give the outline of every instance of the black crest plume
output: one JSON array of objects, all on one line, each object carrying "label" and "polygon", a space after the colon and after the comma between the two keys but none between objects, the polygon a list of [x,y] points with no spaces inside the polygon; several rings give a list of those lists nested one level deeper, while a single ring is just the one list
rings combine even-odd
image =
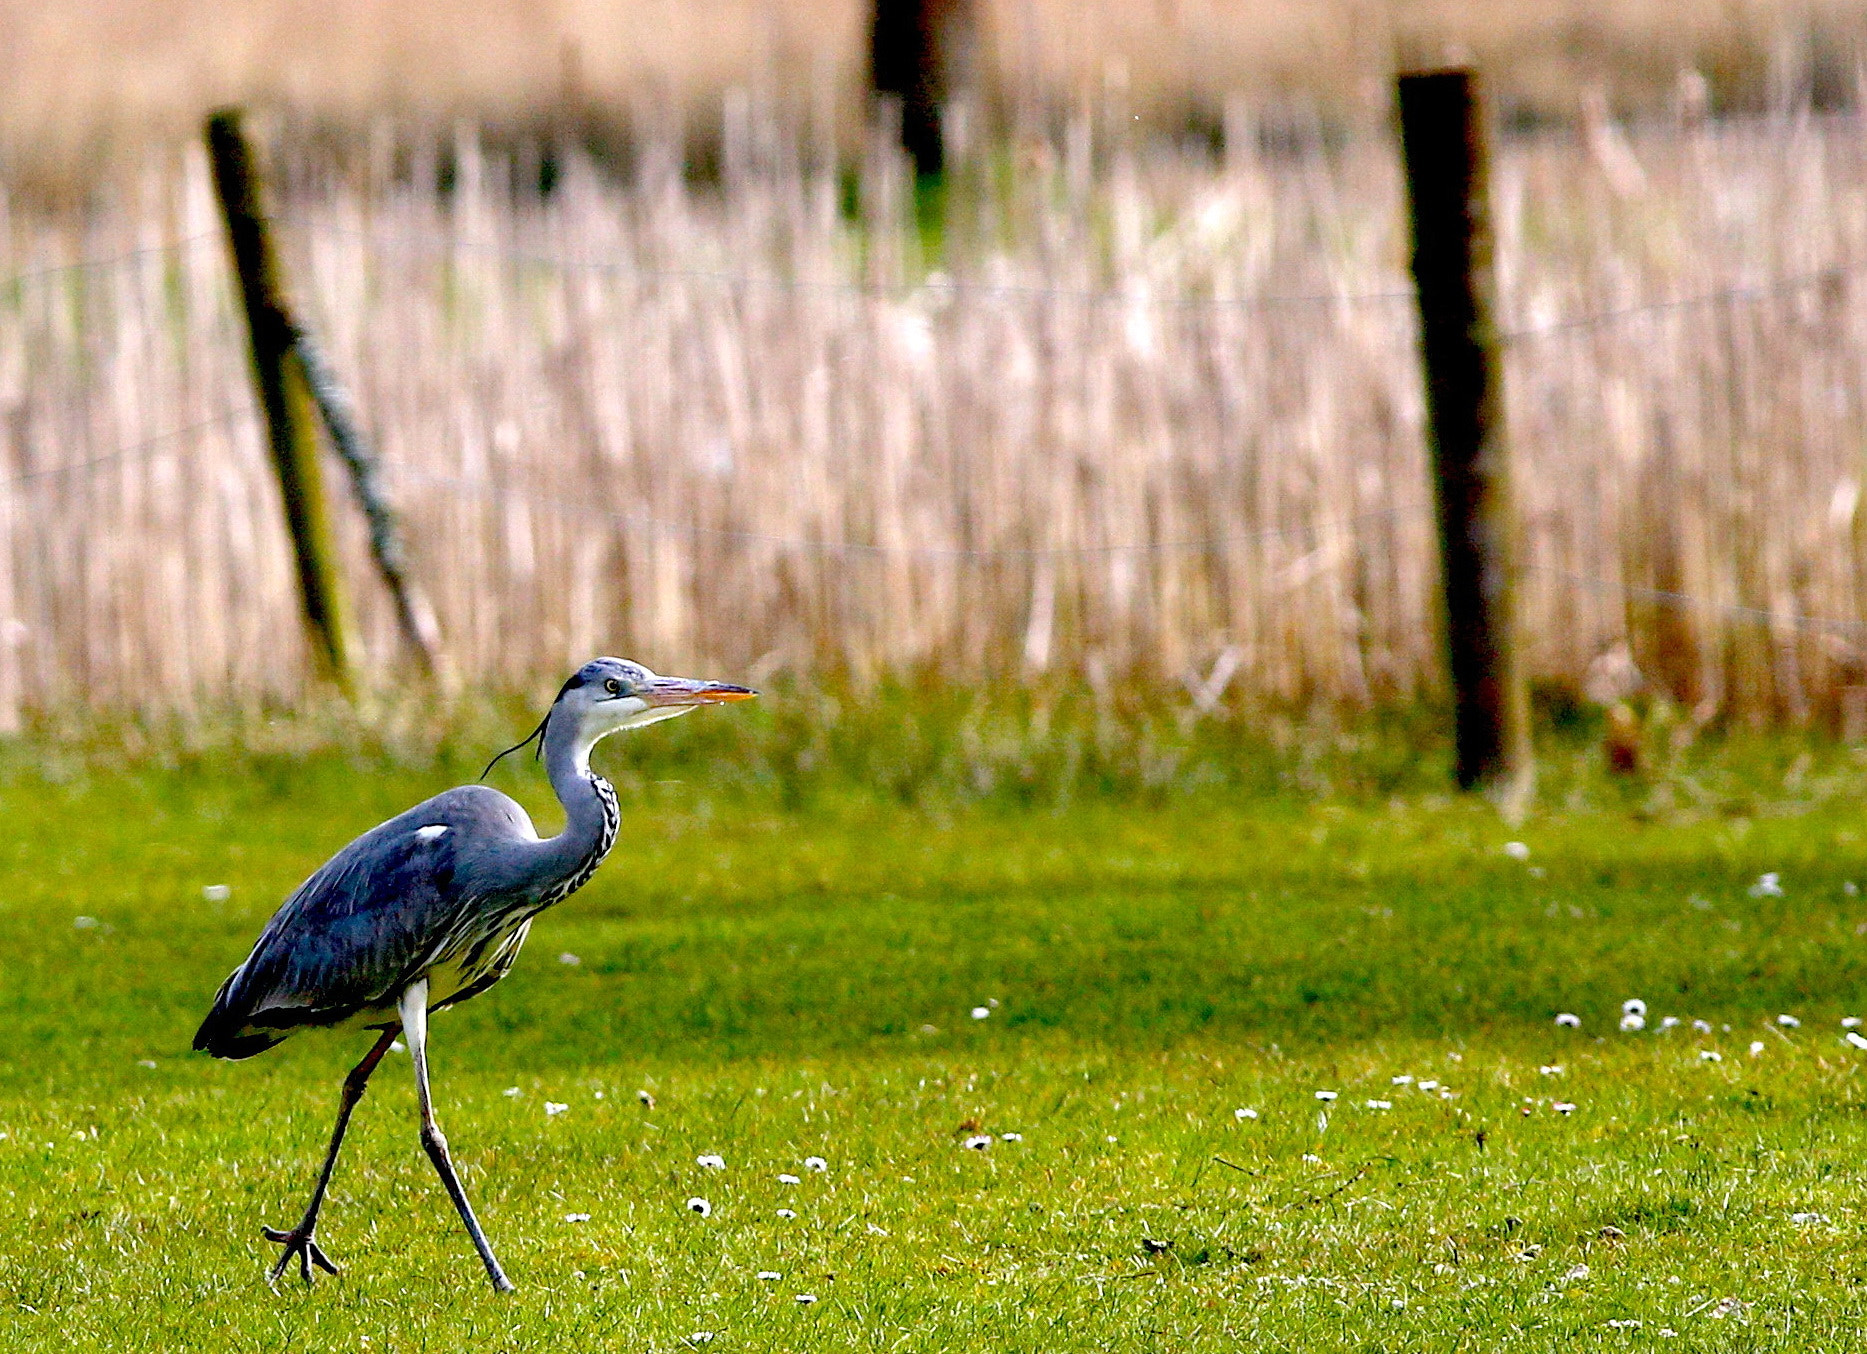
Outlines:
[{"label": "black crest plume", "polygon": [[544,738],[551,716],[557,704],[567,693],[583,684],[582,673],[571,676],[561,688],[551,707],[535,729],[518,743],[497,754],[487,765],[479,779],[483,781],[497,763],[505,757],[535,742],[534,761],[541,756]]}]

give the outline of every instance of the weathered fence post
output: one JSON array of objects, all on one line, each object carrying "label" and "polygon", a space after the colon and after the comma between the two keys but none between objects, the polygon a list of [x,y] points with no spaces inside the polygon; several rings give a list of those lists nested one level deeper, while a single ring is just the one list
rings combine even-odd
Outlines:
[{"label": "weathered fence post", "polygon": [[1480,91],[1473,71],[1449,70],[1401,76],[1399,101],[1440,541],[1447,645],[1455,710],[1456,776],[1462,788],[1488,790],[1510,812],[1522,809],[1533,779],[1526,686],[1520,663],[1515,602],[1517,530],[1511,494],[1509,446],[1504,423],[1488,196],[1488,161]]},{"label": "weathered fence post", "polygon": [[946,163],[941,111],[968,76],[978,32],[973,0],[873,0],[870,35],[871,80],[874,93],[898,99],[901,112],[901,139],[920,176],[941,175]]},{"label": "weathered fence post", "polygon": [[348,694],[353,688],[347,613],[340,585],[334,543],[320,470],[314,401],[302,363],[293,359],[296,334],[285,300],[279,263],[267,220],[258,163],[243,130],[240,111],[226,108],[209,116],[206,131],[214,178],[248,322],[250,354],[293,546],[306,626],[320,667]]}]

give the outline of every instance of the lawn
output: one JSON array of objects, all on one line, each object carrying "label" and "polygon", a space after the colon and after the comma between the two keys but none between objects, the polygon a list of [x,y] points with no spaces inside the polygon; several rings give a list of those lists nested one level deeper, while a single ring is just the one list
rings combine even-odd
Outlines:
[{"label": "lawn", "polygon": [[[440,770],[324,756],[251,765],[7,773],[0,788],[0,1299],[3,1348],[407,1350],[758,1349],[1797,1349],[1850,1347],[1867,1318],[1859,1195],[1867,1138],[1862,1061],[1840,1022],[1867,1007],[1867,871],[1857,766],[1843,754],[1716,761],[1625,790],[1580,773],[1550,782],[1544,807],[1514,830],[1481,805],[1422,792],[1294,795],[1234,785],[1032,798],[781,793],[691,765],[674,784],[629,772],[635,747],[605,746],[628,811],[621,845],[588,889],[540,921],[513,977],[432,1026],[439,1113],[490,1237],[520,1292],[494,1295],[418,1145],[408,1059],[392,1055],[359,1112],[319,1230],[343,1276],[268,1291],[260,1226],[294,1222],[309,1190],[342,1076],[367,1036],[307,1036],[246,1064],[221,1064],[186,1052],[195,1021],[281,895],[348,836],[450,781]],[[545,815],[536,771],[501,771]],[[1625,999],[1649,1003],[1645,1030],[1619,1030]]]}]

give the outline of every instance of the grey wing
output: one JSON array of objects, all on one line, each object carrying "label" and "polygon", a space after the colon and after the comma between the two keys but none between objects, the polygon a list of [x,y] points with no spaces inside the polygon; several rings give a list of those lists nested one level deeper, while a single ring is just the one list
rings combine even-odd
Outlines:
[{"label": "grey wing", "polygon": [[529,831],[530,824],[516,804],[491,790],[471,795],[457,789],[399,816],[350,843],[301,885],[270,919],[246,961],[228,977],[195,1037],[193,1048],[224,1058],[245,1058],[267,1050],[301,1027],[339,1024],[369,1010],[390,1006],[431,957],[430,952],[471,898],[461,882],[459,865],[472,838]]}]

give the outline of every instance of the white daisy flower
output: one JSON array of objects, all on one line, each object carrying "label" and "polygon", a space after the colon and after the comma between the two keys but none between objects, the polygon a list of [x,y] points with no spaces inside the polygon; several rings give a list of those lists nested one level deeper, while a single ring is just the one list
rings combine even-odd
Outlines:
[{"label": "white daisy flower", "polygon": [[1400,1086],[1411,1085],[1414,1081],[1414,1076],[1407,1074],[1394,1075],[1390,1080],[1392,1085]]},{"label": "white daisy flower", "polygon": [[1239,1108],[1234,1110],[1234,1118],[1238,1121],[1254,1120],[1259,1118],[1259,1112],[1253,1108]]},{"label": "white daisy flower", "polygon": [[1620,1029],[1624,1032],[1637,1032],[1645,1028],[1645,1018],[1641,1015],[1631,1012],[1622,1016],[1620,1022]]},{"label": "white daisy flower", "polygon": [[1318,1090],[1314,1092],[1314,1096],[1318,1101],[1331,1102],[1338,1098],[1338,1092],[1331,1090]]},{"label": "white daisy flower", "polygon": [[1016,1132],[1003,1132],[1000,1136],[1001,1141],[1012,1142],[1021,1142],[1023,1139],[1023,1134]]},{"label": "white daisy flower", "polygon": [[1502,851],[1510,858],[1521,862],[1528,859],[1530,855],[1530,849],[1525,843],[1518,841],[1506,842]]},{"label": "white daisy flower", "polygon": [[1857,1030],[1848,1030],[1845,1037],[1847,1042],[1857,1049],[1867,1050],[1867,1037],[1863,1037]]},{"label": "white daisy flower", "polygon": [[777,1178],[780,1183],[790,1185],[795,1185],[801,1183],[800,1177],[796,1175],[788,1173],[780,1173]]},{"label": "white daisy flower", "polygon": [[1758,879],[1748,890],[1750,896],[1754,898],[1783,896],[1784,892],[1781,886],[1779,873],[1769,872],[1760,875]]},{"label": "white daisy flower", "polygon": [[1823,1214],[1815,1212],[1799,1212],[1791,1214],[1791,1220],[1794,1224],[1804,1226],[1819,1224],[1826,1220]]},{"label": "white daisy flower", "polygon": [[1695,1032],[1710,1034],[1713,1029],[1711,1023],[1702,1019],[1694,1019],[1692,1022],[1692,1027]]},{"label": "white daisy flower", "polygon": [[697,1156],[695,1163],[704,1168],[719,1170],[723,1170],[726,1164],[722,1156],[718,1154],[708,1153]]},{"label": "white daisy flower", "polygon": [[507,1098],[516,1098],[521,1095],[521,1089],[515,1086],[505,1089],[501,1094]]},{"label": "white daisy flower", "polygon": [[636,1096],[639,1102],[646,1107],[651,1109],[655,1107],[656,1101],[655,1097],[646,1089],[638,1089]]},{"label": "white daisy flower", "polygon": [[1430,1093],[1439,1089],[1441,1083],[1434,1079],[1427,1079],[1417,1082],[1417,1088],[1423,1092]]},{"label": "white daisy flower", "polygon": [[1754,1057],[1761,1055],[1765,1050],[1765,1044],[1762,1040],[1751,1041],[1748,1050],[1750,1055]]},{"label": "white daisy flower", "polygon": [[1722,1057],[1721,1053],[1715,1050],[1703,1049],[1698,1052],[1699,1059],[1704,1062],[1722,1062]]},{"label": "white daisy flower", "polygon": [[707,1199],[699,1197],[693,1197],[686,1201],[686,1208],[704,1218],[710,1217],[713,1207]]},{"label": "white daisy flower", "polygon": [[1852,1029],[1859,1028],[1862,1024],[1862,1018],[1858,1016],[1849,1016],[1842,1019],[1840,1023],[1844,1029]]},{"label": "white daisy flower", "polygon": [[808,1156],[804,1161],[804,1167],[808,1170],[818,1172],[827,1171],[827,1161],[819,1156]]},{"label": "white daisy flower", "polygon": [[975,1020],[982,1020],[986,1019],[990,1016],[991,1012],[990,1008],[985,1006],[976,1006],[970,1009],[970,1017]]},{"label": "white daisy flower", "polygon": [[1579,1028],[1581,1024],[1581,1019],[1577,1014],[1564,1012],[1558,1014],[1555,1018],[1555,1024],[1560,1027]]},{"label": "white daisy flower", "polygon": [[1798,1028],[1802,1022],[1796,1017],[1789,1014],[1780,1014],[1776,1019],[1777,1026],[1785,1028]]},{"label": "white daisy flower", "polygon": [[963,1141],[963,1147],[972,1150],[982,1151],[990,1147],[994,1140],[991,1135],[980,1134],[970,1136]]},{"label": "white daisy flower", "polygon": [[1661,1018],[1659,1028],[1662,1032],[1667,1031],[1681,1024],[1680,1018],[1671,1015]]},{"label": "white daisy flower", "polygon": [[1322,1160],[1319,1155],[1311,1153],[1305,1153],[1302,1157],[1303,1161],[1309,1163],[1320,1164]]},{"label": "white daisy flower", "polygon": [[580,1223],[589,1221],[592,1216],[588,1213],[569,1213],[565,1215],[565,1221],[575,1223]]},{"label": "white daisy flower", "polygon": [[567,1103],[553,1102],[546,1101],[544,1107],[547,1117],[552,1117],[567,1112],[570,1107]]},{"label": "white daisy flower", "polygon": [[1562,1075],[1564,1071],[1564,1066],[1556,1064],[1549,1065],[1540,1065],[1538,1069],[1539,1074],[1546,1076],[1555,1076]]},{"label": "white daisy flower", "polygon": [[1641,999],[1636,997],[1625,1000],[1622,1005],[1622,1011],[1624,1015],[1636,1015],[1644,1018],[1648,1010],[1647,1004]]},{"label": "white daisy flower", "polygon": [[813,1304],[817,1301],[817,1297],[813,1294],[807,1293],[796,1294],[795,1301],[801,1305],[809,1305]]},{"label": "white daisy flower", "polygon": [[1572,1114],[1577,1107],[1575,1103],[1559,1101],[1553,1103],[1551,1107],[1555,1112],[1566,1115]]},{"label": "white daisy flower", "polygon": [[795,1211],[787,1208],[782,1208],[777,1210],[777,1216],[787,1219],[795,1219],[797,1215]]},{"label": "white daisy flower", "polygon": [[1365,1102],[1367,1108],[1377,1110],[1389,1110],[1393,1107],[1391,1101],[1376,1099],[1370,1099]]},{"label": "white daisy flower", "polygon": [[767,1271],[759,1271],[756,1276],[759,1281],[772,1282],[780,1281],[783,1277],[780,1272],[765,1270]]}]

